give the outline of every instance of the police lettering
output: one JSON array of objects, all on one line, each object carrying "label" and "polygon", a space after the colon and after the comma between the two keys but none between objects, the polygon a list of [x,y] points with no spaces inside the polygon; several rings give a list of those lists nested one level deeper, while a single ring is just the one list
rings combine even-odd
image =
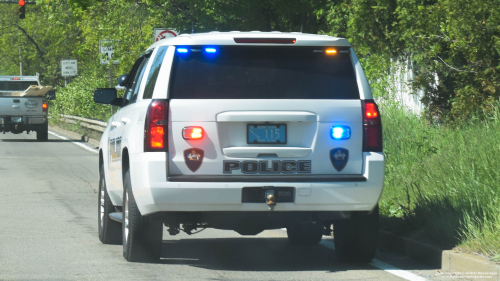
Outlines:
[{"label": "police lettering", "polygon": [[228,173],[231,174],[231,171],[234,170],[240,169],[241,165],[239,161],[223,161],[223,169],[224,173]]},{"label": "police lettering", "polygon": [[258,173],[259,165],[260,164],[256,161],[243,161],[241,170],[243,173],[252,174]]},{"label": "police lettering", "polygon": [[232,174],[233,171],[240,171],[244,174],[278,174],[307,173],[311,173],[311,160],[287,160],[279,161],[281,160],[263,161],[242,161],[244,162],[229,160],[224,160],[223,163],[223,173],[228,174]]}]

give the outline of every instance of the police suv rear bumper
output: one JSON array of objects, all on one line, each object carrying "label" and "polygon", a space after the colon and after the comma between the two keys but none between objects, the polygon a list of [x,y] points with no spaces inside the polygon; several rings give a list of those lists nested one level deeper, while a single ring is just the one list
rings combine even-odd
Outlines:
[{"label": "police suv rear bumper", "polygon": [[188,212],[221,211],[257,212],[270,211],[266,203],[242,203],[242,191],[244,187],[293,187],[295,191],[295,197],[293,203],[277,203],[273,212],[286,211],[370,211],[377,203],[382,193],[384,177],[384,157],[383,153],[363,152],[364,162],[364,167],[362,175],[347,175],[335,176],[331,175],[301,176],[274,177],[268,181],[250,176],[244,176],[232,178],[231,176],[201,176],[188,178],[184,176],[170,177],[167,182],[166,153],[142,153],[130,155],[131,180],[135,199],[141,214],[146,215],[161,212],[184,211]]}]

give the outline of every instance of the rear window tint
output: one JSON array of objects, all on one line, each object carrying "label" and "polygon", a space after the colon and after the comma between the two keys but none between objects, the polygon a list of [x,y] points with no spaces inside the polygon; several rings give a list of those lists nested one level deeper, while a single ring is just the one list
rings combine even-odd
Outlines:
[{"label": "rear window tint", "polygon": [[208,54],[199,46],[188,46],[189,52],[185,54],[176,52],[174,59],[170,83],[169,98],[176,99],[359,99],[359,93],[352,63],[348,49],[340,49],[336,55],[326,55],[324,47],[281,47],[215,46],[216,54]]},{"label": "rear window tint", "polygon": [[32,85],[38,86],[38,83],[35,81],[0,81],[0,91],[24,91],[30,87]]}]

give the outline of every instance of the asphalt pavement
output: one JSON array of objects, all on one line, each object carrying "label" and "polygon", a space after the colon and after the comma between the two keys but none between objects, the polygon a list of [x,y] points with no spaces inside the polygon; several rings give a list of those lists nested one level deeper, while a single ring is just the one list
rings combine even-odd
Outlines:
[{"label": "asphalt pavement", "polygon": [[129,263],[122,256],[122,246],[102,245],[97,236],[97,220],[98,156],[91,149],[87,150],[75,144],[87,146],[78,139],[62,139],[50,134],[48,142],[37,142],[35,134],[0,134],[0,280],[369,280],[441,280],[437,270],[404,257],[386,252],[379,252],[372,263],[348,264],[339,262],[335,256],[331,237],[325,237],[319,246],[296,246],[289,244],[284,230],[265,231],[257,236],[242,236],[233,231],[207,229],[196,235],[181,234],[172,237],[164,230],[161,262],[155,264]]}]

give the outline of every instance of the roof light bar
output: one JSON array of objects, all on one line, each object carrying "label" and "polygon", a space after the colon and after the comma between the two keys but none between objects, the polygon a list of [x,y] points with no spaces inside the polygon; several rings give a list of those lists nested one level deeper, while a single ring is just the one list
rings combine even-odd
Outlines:
[{"label": "roof light bar", "polygon": [[295,44],[297,39],[293,38],[234,38],[235,43],[252,43],[271,44]]}]

